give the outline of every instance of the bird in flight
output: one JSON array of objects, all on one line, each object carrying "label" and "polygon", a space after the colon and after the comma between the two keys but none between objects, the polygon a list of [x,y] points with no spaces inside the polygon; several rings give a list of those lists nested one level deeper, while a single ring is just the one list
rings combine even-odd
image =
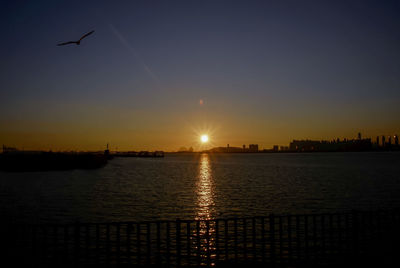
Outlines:
[{"label": "bird in flight", "polygon": [[61,46],[65,45],[72,44],[80,45],[80,43],[82,40],[83,39],[88,36],[94,32],[94,30],[92,31],[88,33],[87,33],[81,37],[78,41],[70,41],[58,44],[57,45],[57,46]]}]

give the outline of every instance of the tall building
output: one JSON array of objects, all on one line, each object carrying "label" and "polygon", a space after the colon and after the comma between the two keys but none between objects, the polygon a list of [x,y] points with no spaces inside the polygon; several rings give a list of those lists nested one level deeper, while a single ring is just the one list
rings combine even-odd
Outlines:
[{"label": "tall building", "polygon": [[377,136],[376,139],[376,143],[379,147],[379,136]]},{"label": "tall building", "polygon": [[384,147],[386,145],[385,142],[385,137],[386,136],[382,135],[382,146]]},{"label": "tall building", "polygon": [[344,139],[341,141],[329,141],[321,140],[323,141],[303,140],[294,140],[291,142],[289,147],[291,151],[307,152],[318,151],[366,151],[372,149],[372,144],[371,139],[360,139],[362,140],[354,139],[350,140]]},{"label": "tall building", "polygon": [[249,144],[249,151],[254,152],[258,152],[259,148],[258,149],[258,144]]},{"label": "tall building", "polygon": [[358,136],[358,140],[361,140],[362,139],[361,134],[359,131]]},{"label": "tall building", "polygon": [[396,146],[400,145],[399,144],[399,141],[397,133],[394,137],[394,141]]}]

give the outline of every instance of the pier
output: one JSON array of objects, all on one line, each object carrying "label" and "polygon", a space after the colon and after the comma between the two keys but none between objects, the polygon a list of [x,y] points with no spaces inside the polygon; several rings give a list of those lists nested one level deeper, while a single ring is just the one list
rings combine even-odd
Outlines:
[{"label": "pier", "polygon": [[164,152],[162,151],[156,151],[152,152],[146,151],[142,151],[138,152],[134,151],[130,151],[126,152],[116,152],[112,153],[112,156],[117,157],[148,157],[157,158],[164,157]]}]

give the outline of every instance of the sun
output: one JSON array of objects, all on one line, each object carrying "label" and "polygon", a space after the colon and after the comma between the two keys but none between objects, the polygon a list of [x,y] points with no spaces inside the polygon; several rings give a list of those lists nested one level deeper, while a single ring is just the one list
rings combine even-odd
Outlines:
[{"label": "sun", "polygon": [[209,139],[208,135],[204,134],[202,135],[201,135],[200,139],[202,143],[206,143],[210,140]]}]

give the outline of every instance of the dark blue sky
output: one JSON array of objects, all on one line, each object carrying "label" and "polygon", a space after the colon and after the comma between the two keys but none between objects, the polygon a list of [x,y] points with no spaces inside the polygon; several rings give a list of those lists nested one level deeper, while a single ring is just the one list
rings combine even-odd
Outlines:
[{"label": "dark blue sky", "polygon": [[[360,131],[368,136],[391,135],[400,132],[400,1],[95,1],[91,2],[55,1],[4,1],[1,8],[0,87],[0,142],[21,147],[44,148],[101,148],[107,141],[121,148],[147,149],[160,148],[170,150],[183,146],[196,145],[198,133],[211,132],[214,145],[259,143],[263,147],[287,143],[294,138],[330,139],[337,137],[353,137]],[[94,34],[83,40],[82,44],[58,47],[56,43],[77,39],[89,30],[95,30]],[[199,106],[200,98],[205,102]]]}]

